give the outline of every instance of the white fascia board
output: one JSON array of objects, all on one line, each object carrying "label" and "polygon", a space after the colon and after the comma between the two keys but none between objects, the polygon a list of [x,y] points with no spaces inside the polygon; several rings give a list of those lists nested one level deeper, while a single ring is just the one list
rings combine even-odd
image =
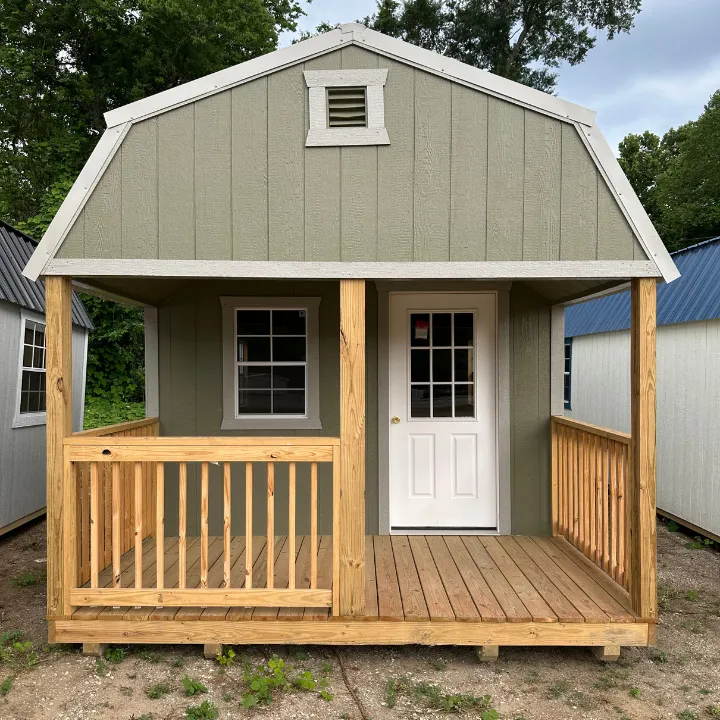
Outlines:
[{"label": "white fascia board", "polygon": [[65,275],[77,278],[88,277],[146,277],[243,278],[350,279],[354,278],[377,279],[582,279],[624,279],[636,277],[658,277],[659,273],[655,263],[649,260],[633,261],[492,261],[470,262],[345,262],[289,261],[240,261],[121,259],[54,259],[47,267],[46,274]]},{"label": "white fascia board", "polygon": [[46,265],[54,256],[100,178],[120,146],[132,123],[127,122],[113,128],[109,128],[104,132],[70,190],[23,271],[23,275],[34,281],[43,273]]},{"label": "white fascia board", "polygon": [[270,73],[274,72],[351,43],[352,35],[337,29],[197,79],[107,112],[104,116],[107,126],[111,127],[129,121],[134,122],[209,96]]},{"label": "white fascia board", "polygon": [[596,112],[554,96],[461,62],[356,24],[342,25],[352,37],[354,43],[419,68],[475,88],[496,96],[552,116],[590,126],[594,125]]},{"label": "white fascia board", "polygon": [[609,187],[645,252],[654,263],[665,281],[669,283],[680,277],[680,273],[620,165],[605,137],[596,126],[588,127],[576,123],[581,136],[599,168],[604,175]]}]

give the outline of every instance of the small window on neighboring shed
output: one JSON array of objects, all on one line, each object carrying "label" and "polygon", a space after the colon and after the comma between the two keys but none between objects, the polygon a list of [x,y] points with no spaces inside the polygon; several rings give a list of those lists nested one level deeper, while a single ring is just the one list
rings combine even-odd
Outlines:
[{"label": "small window on neighboring shed", "polygon": [[305,146],[381,145],[390,143],[384,120],[384,88],[387,78],[388,69],[349,70],[305,71],[304,75],[309,95],[309,117],[310,123]]},{"label": "small window on neighboring shed", "polygon": [[23,311],[21,318],[21,329],[19,367],[16,409],[12,427],[22,427],[45,423],[46,413],[46,360],[45,323],[41,316],[32,315]]},{"label": "small window on neighboring shed", "polygon": [[571,409],[572,370],[572,338],[565,338],[564,347],[564,366],[563,370],[564,406],[565,409]]}]

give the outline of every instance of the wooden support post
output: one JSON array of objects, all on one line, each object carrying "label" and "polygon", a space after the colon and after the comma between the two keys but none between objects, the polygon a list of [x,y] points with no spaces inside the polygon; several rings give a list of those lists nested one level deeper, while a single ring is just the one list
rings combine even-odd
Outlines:
[{"label": "wooden support post", "polygon": [[205,658],[215,660],[217,656],[221,654],[223,649],[223,645],[218,643],[206,643],[203,647],[203,653]]},{"label": "wooden support post", "polygon": [[83,643],[83,647],[82,649],[83,655],[91,657],[96,657],[100,658],[103,657],[107,649],[107,644],[103,643]]},{"label": "wooden support post", "polygon": [[63,439],[72,433],[72,321],[71,317],[72,285],[70,277],[50,276],[45,279],[46,303],[46,347],[47,467],[46,471],[47,485],[47,611],[49,619],[68,617],[70,613],[69,592],[75,581],[77,565],[75,554],[75,490],[64,487],[71,481],[72,468],[64,459]]},{"label": "wooden support post", "polygon": [[644,620],[654,622],[657,617],[656,576],[656,280],[650,278],[632,279],[631,302],[631,476],[628,483],[630,508],[630,593],[633,610]]},{"label": "wooden support post", "polygon": [[619,645],[608,645],[606,646],[596,646],[592,648],[593,653],[597,659],[603,662],[615,662],[620,658],[621,648]]},{"label": "wooden support post", "polygon": [[365,448],[365,280],[340,280],[340,489],[338,501],[338,539],[339,557],[338,576],[333,579],[338,585],[338,613],[342,616],[362,615],[365,592]]},{"label": "wooden support post", "polygon": [[482,645],[475,648],[477,658],[481,662],[487,663],[488,662],[497,662],[499,655],[499,646],[495,645]]}]

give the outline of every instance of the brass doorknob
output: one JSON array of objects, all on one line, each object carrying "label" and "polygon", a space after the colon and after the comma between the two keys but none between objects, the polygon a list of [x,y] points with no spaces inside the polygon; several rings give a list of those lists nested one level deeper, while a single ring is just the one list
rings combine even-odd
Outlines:
[{"label": "brass doorknob", "polygon": [[391,420],[392,423],[395,424],[399,424],[400,422],[400,418],[397,416],[393,416]]}]

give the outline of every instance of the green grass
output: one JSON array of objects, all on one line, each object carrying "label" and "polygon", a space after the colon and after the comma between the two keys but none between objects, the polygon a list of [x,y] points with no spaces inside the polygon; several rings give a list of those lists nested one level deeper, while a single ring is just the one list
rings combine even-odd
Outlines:
[{"label": "green grass", "polygon": [[169,694],[172,690],[171,686],[166,683],[156,683],[146,688],[145,692],[148,698],[155,700],[160,699]]},{"label": "green grass", "polygon": [[122,662],[125,658],[125,650],[121,648],[110,648],[105,651],[104,657],[107,662],[114,664],[118,664]]},{"label": "green grass", "polygon": [[195,706],[188,706],[185,711],[185,716],[191,720],[215,720],[220,716],[217,707],[212,703],[206,700],[199,705]]},{"label": "green grass", "polygon": [[12,579],[12,583],[17,587],[26,587],[38,585],[39,579],[38,575],[35,572],[29,571],[21,574]]},{"label": "green grass", "polygon": [[93,429],[123,422],[141,419],[145,418],[145,406],[143,402],[127,403],[119,401],[114,402],[110,399],[87,396],[85,404],[84,429]]},{"label": "green grass", "polygon": [[9,693],[12,687],[14,678],[12,676],[8,676],[0,685],[0,697],[4,697]]},{"label": "green grass", "polygon": [[437,684],[425,682],[418,682],[406,677],[389,678],[386,683],[386,691],[385,698],[388,708],[394,708],[399,696],[403,695],[416,705],[443,713],[462,713],[470,709],[480,711],[482,720],[497,720],[498,716],[497,711],[492,708],[490,695],[478,696],[471,694],[446,692]]}]

